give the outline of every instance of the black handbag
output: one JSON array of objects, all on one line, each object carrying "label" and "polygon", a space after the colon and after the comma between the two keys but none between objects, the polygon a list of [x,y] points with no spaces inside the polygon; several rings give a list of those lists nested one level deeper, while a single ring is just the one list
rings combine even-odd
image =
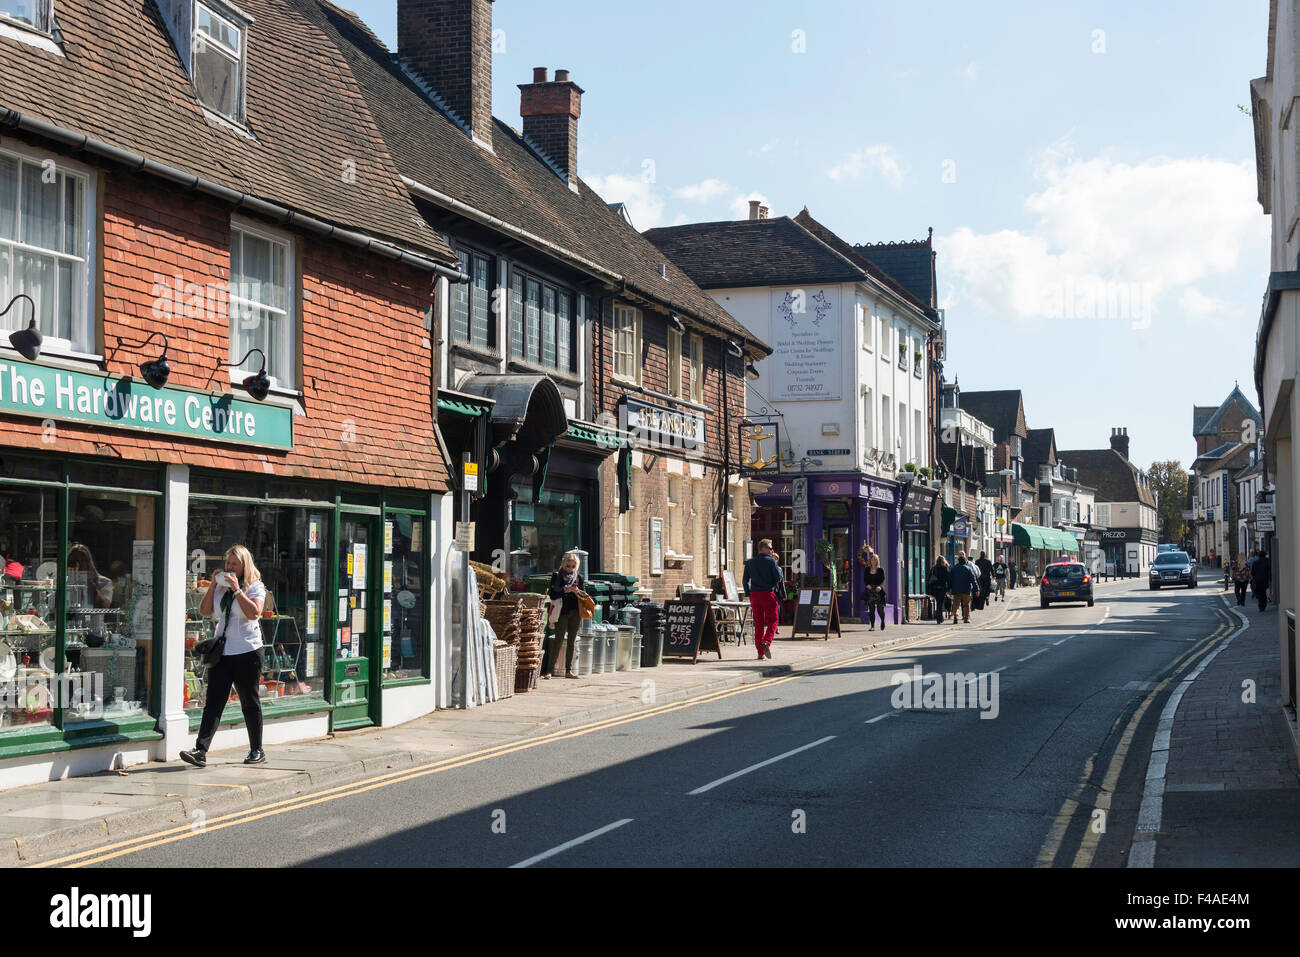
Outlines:
[{"label": "black handbag", "polygon": [[195,644],[194,653],[202,665],[208,667],[215,666],[223,657],[226,644],[226,634],[229,624],[230,615],[234,600],[233,592],[229,592],[221,599],[225,615],[221,635],[208,638]]}]

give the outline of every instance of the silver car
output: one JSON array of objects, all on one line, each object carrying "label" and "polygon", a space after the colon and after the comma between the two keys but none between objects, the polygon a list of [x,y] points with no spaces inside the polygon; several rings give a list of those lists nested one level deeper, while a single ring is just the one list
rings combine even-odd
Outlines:
[{"label": "silver car", "polygon": [[1167,551],[1157,555],[1149,573],[1149,590],[1157,590],[1162,587],[1176,586],[1192,588],[1197,587],[1197,568],[1185,551]]}]

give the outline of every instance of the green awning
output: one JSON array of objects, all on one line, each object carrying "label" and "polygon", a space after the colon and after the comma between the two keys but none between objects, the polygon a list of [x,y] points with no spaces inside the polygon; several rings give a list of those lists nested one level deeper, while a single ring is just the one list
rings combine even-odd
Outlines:
[{"label": "green awning", "polygon": [[440,412],[450,412],[472,418],[490,414],[490,405],[477,405],[467,401],[439,396],[437,406]]},{"label": "green awning", "polygon": [[943,505],[941,513],[941,528],[940,537],[944,537],[948,535],[950,529],[958,514],[957,510],[947,505]]},{"label": "green awning", "polygon": [[1053,551],[1075,552],[1079,551],[1077,539],[1071,533],[1041,526],[1013,523],[1012,529],[1014,545]]},{"label": "green awning", "polygon": [[630,448],[633,444],[631,436],[627,434],[598,426],[571,421],[564,437],[589,443],[598,446],[604,450],[611,451],[617,448]]},{"label": "green awning", "polygon": [[577,423],[571,422],[565,437],[574,438],[594,444],[601,442],[600,434],[597,430],[586,427]]}]

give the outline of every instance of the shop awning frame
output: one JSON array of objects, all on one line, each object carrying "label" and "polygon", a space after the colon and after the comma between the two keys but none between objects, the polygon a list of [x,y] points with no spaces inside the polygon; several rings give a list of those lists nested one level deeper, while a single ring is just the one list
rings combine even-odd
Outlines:
[{"label": "shop awning frame", "polygon": [[1018,523],[1012,523],[1012,539],[1014,544],[1018,546],[1052,551],[1075,552],[1079,550],[1078,540],[1072,535],[1060,530],[1041,526]]}]

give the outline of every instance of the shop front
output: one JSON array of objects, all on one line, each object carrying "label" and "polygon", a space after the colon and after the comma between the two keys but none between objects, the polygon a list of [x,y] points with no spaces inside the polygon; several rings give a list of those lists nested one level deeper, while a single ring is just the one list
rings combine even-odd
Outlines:
[{"label": "shop front", "polygon": [[1079,540],[1069,532],[1038,525],[1012,523],[1012,538],[1022,562],[1018,570],[1036,577],[1042,574],[1047,565],[1060,558],[1076,558],[1080,552]]},{"label": "shop front", "polygon": [[931,528],[934,506],[937,499],[937,491],[913,484],[905,487],[901,525],[904,568],[905,595],[910,598],[923,598],[926,593],[926,578],[934,560],[931,554]]},{"label": "shop front", "polygon": [[[861,616],[863,576],[859,559],[865,545],[875,550],[886,573],[887,613],[896,623],[901,619],[903,589],[907,586],[904,575],[904,548],[900,533],[900,500],[902,486],[891,482],[850,475],[826,477],[809,476],[809,524],[812,549],[790,537],[793,548],[807,551],[807,579],[819,583],[828,583],[827,568],[833,564],[839,591],[839,612],[842,619],[855,619]],[[767,491],[755,497],[769,524],[776,519],[785,520],[784,510],[791,508],[792,483],[789,478],[775,481]],[[920,544],[916,539],[910,539],[913,548]]]},{"label": "shop front", "polygon": [[1141,574],[1144,568],[1153,562],[1157,551],[1158,537],[1153,530],[1137,528],[1107,528],[1100,532],[1102,549],[1104,553],[1106,563],[1113,566],[1114,575],[1121,577],[1133,577]]},{"label": "shop front", "polygon": [[559,569],[562,556],[569,551],[580,549],[589,555],[589,571],[601,568],[600,537],[596,524],[596,508],[599,498],[601,462],[613,452],[613,443],[602,440],[594,428],[575,422],[549,453],[546,472],[535,483],[515,483],[509,534],[510,553],[509,580],[511,589],[524,590],[528,576],[547,575]]}]

